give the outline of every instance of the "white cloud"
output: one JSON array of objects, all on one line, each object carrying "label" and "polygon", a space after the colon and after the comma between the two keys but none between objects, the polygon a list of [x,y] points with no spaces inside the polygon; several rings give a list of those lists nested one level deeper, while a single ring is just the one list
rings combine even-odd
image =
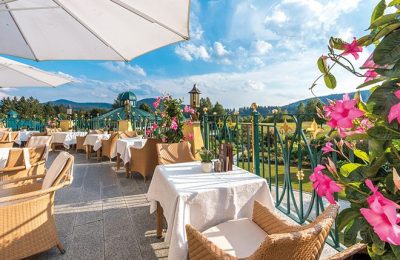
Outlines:
[{"label": "white cloud", "polygon": [[205,61],[210,61],[210,55],[204,45],[197,46],[191,43],[187,43],[189,44],[182,44],[176,47],[175,49],[175,53],[184,59],[188,61],[191,61],[199,59]]},{"label": "white cloud", "polygon": [[257,91],[263,90],[265,88],[265,84],[261,81],[257,81],[249,79],[249,80],[246,81],[244,85],[244,86],[247,91],[250,87],[250,90]]},{"label": "white cloud", "polygon": [[269,43],[265,41],[261,40],[256,40],[258,41],[253,42],[252,46],[253,46],[254,51],[256,55],[265,55],[272,49],[272,45]]},{"label": "white cloud", "polygon": [[220,57],[228,55],[229,53],[226,49],[226,47],[220,42],[214,42],[214,49],[217,55],[218,56]]},{"label": "white cloud", "polygon": [[133,73],[140,76],[146,76],[146,74],[145,70],[141,67],[137,65],[133,65],[133,66],[128,63],[122,62],[105,62],[101,64],[103,67],[113,72],[115,72],[121,74]]},{"label": "white cloud", "polygon": [[338,37],[345,41],[350,42],[354,39],[352,38],[356,36],[355,35],[352,28],[350,27],[347,28],[339,31],[339,32],[337,36]]},{"label": "white cloud", "polygon": [[265,21],[265,23],[272,22],[278,24],[282,24],[288,21],[289,19],[287,15],[282,10],[276,9],[270,16],[266,16]]}]

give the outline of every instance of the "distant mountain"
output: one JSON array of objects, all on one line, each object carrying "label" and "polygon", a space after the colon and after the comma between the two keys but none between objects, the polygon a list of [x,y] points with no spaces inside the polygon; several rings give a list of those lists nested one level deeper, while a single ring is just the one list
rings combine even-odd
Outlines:
[{"label": "distant mountain", "polygon": [[46,102],[52,105],[62,105],[68,107],[70,106],[72,109],[76,109],[81,110],[79,109],[86,110],[90,110],[96,108],[106,109],[110,109],[112,108],[112,104],[108,103],[96,102],[81,102],[83,103],[62,99],[58,99],[60,100]]},{"label": "distant mountain", "polygon": [[153,105],[152,105],[155,100],[156,102],[156,98],[147,98],[137,101],[137,106],[138,108],[141,104],[145,103],[148,104],[152,109],[153,107]]},{"label": "distant mountain", "polygon": [[[287,110],[289,114],[290,113],[295,113],[298,105],[301,103],[302,103],[305,105],[311,100],[315,98],[308,98],[310,99],[301,100],[281,107],[283,111],[284,110]],[[329,100],[342,99],[343,95],[344,94],[332,94],[326,96],[318,97],[323,103],[327,103],[329,98]],[[366,101],[369,97],[371,93],[370,92],[369,90],[365,90],[360,92],[361,94],[362,100]],[[355,93],[354,91],[353,93],[349,93],[350,97],[354,97]]]}]

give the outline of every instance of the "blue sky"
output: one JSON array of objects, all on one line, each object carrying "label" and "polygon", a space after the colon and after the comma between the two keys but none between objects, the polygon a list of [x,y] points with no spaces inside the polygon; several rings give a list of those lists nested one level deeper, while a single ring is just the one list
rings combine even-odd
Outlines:
[{"label": "blue sky", "polygon": [[[187,100],[189,91],[194,83],[197,83],[204,96],[209,96],[213,102],[218,101],[228,108],[248,106],[253,102],[263,105],[282,105],[312,96],[308,88],[318,74],[315,63],[318,57],[325,52],[329,36],[339,36],[351,42],[353,36],[360,37],[368,26],[371,12],[378,0],[283,0],[279,1],[267,0],[192,0],[190,22],[191,40],[186,42],[165,47],[137,58],[129,63],[103,61],[66,61],[36,62],[20,59],[15,59],[49,71],[59,73],[73,78],[75,83],[52,89],[35,88],[2,90],[0,95],[19,96],[33,96],[42,101],[54,100],[63,98],[79,102],[112,102],[119,92],[133,90],[140,99],[168,93],[176,97],[183,97]],[[320,95],[353,91],[360,80],[345,72],[338,70],[338,88],[332,92],[321,85],[315,92]],[[369,55],[369,51],[365,50],[356,65],[362,63]]]}]

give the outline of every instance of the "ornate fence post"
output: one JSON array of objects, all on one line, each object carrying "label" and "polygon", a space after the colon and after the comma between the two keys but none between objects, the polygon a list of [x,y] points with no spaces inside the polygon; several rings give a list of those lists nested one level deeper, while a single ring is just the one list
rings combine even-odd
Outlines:
[{"label": "ornate fence post", "polygon": [[208,119],[207,108],[204,108],[203,111],[204,111],[203,118],[203,129],[204,141],[204,145],[206,149],[209,149],[209,128]]},{"label": "ornate fence post", "polygon": [[259,147],[259,143],[260,145],[259,138],[259,114],[257,110],[257,106],[254,102],[251,106],[253,110],[252,115],[252,140],[253,160],[253,173],[259,176],[260,176],[260,167],[259,152],[260,154]]}]

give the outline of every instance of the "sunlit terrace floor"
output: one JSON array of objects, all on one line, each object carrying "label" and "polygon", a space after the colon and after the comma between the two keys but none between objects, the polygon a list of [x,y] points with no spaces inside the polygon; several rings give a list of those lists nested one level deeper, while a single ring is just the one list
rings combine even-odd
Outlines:
[{"label": "sunlit terrace floor", "polygon": [[[155,229],[155,215],[149,215],[149,205],[145,197],[150,181],[144,182],[140,175],[135,175],[130,179],[126,178],[123,169],[115,173],[115,163],[107,161],[98,163],[95,159],[87,160],[84,154],[75,154],[74,180],[71,186],[58,191],[56,195],[55,217],[60,238],[67,252],[62,256],[56,248],[44,253],[32,257],[32,259],[142,259],[166,259],[168,254],[168,245],[156,238]],[[324,247],[323,259],[335,252],[331,247]],[[49,162],[55,157],[56,153],[52,153]]]}]

